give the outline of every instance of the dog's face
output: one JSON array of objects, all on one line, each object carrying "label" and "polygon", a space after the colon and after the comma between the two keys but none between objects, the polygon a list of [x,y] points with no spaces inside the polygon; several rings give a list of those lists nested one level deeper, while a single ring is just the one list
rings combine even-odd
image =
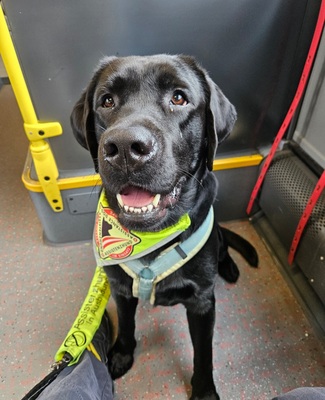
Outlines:
[{"label": "dog's face", "polygon": [[73,110],[71,117],[72,128],[79,143],[90,151],[96,168],[100,173],[109,203],[123,225],[130,229],[142,231],[156,231],[174,223],[191,207],[201,180],[208,170],[212,171],[212,164],[217,145],[230,133],[236,119],[236,111],[220,90],[193,58],[185,56],[158,55],[143,57],[107,58],[103,60],[91,81]]}]

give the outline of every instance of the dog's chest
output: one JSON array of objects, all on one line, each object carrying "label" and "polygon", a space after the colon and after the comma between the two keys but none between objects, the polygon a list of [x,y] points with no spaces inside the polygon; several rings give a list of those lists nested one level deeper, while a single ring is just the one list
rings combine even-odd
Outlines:
[{"label": "dog's chest", "polygon": [[[173,274],[173,279],[169,279],[169,290],[174,290],[186,287],[181,274],[174,274],[195,256],[207,242],[213,227],[214,220],[212,207],[200,227],[183,242],[178,242],[177,237],[188,228],[191,222],[187,213],[181,217],[177,224],[165,229],[164,232],[142,233],[129,231],[119,224],[116,216],[108,206],[105,196],[102,194],[98,205],[94,235],[94,251],[98,266],[106,267],[107,275],[120,286],[119,291],[127,292],[126,286],[123,285],[123,275],[120,270],[121,268],[131,280],[127,278],[128,286],[132,288],[132,296],[145,300],[149,300],[151,304],[156,304],[156,293],[157,285]],[[149,253],[154,251],[157,256],[151,261]],[[140,250],[135,251],[136,246],[141,246]],[[167,283],[160,285],[162,290],[166,285]],[[157,252],[158,248],[163,249]]]}]

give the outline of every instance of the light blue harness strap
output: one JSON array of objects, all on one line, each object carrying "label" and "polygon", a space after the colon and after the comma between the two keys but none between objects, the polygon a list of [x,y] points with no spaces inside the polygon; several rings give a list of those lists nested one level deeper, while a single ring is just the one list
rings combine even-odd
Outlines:
[{"label": "light blue harness strap", "polygon": [[133,294],[134,296],[144,300],[150,300],[152,304],[154,301],[154,293],[155,285],[161,280],[175,271],[186,263],[195,255],[196,255],[206,242],[209,237],[212,230],[214,220],[213,215],[213,208],[211,207],[205,220],[198,230],[193,233],[188,239],[181,243],[177,243],[164,251],[149,265],[145,265],[139,260],[133,260],[119,264],[127,273],[133,277]]}]

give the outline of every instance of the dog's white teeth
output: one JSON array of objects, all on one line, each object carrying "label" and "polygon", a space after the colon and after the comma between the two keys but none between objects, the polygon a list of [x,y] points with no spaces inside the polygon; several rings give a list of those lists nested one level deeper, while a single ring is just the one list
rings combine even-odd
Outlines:
[{"label": "dog's white teeth", "polygon": [[155,208],[157,207],[160,200],[161,196],[160,194],[156,194],[153,201],[152,200],[152,204]]},{"label": "dog's white teeth", "polygon": [[155,207],[151,204],[147,205],[149,206],[144,206],[140,208],[128,206],[126,205],[123,206],[124,211],[129,213],[138,214],[143,214],[149,212],[151,212],[154,208]]},{"label": "dog's white teeth", "polygon": [[118,203],[123,210],[128,213],[138,214],[142,214],[150,212],[152,212],[156,207],[157,209],[161,196],[160,194],[155,195],[155,196],[152,202],[146,206],[138,207],[129,206],[124,204],[122,197],[119,193],[116,196]]},{"label": "dog's white teeth", "polygon": [[124,203],[122,199],[122,196],[119,194],[117,194],[116,197],[119,204],[123,209]]}]

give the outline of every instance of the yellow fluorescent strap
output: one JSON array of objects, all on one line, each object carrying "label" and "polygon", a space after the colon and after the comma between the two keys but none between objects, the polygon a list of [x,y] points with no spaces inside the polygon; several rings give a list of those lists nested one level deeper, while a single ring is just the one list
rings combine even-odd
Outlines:
[{"label": "yellow fluorescent strap", "polygon": [[[73,358],[69,365],[72,365],[78,362],[85,349],[88,347],[92,340],[101,323],[102,318],[104,314],[107,303],[110,297],[110,285],[104,269],[101,267],[97,267],[91,283],[86,297],[72,326],[65,339],[58,350],[55,356],[55,361],[57,362],[61,360],[67,351]],[[90,349],[92,350],[95,348],[91,346]]]},{"label": "yellow fluorescent strap", "polygon": [[[246,167],[255,166],[259,165],[263,158],[261,155],[257,154],[256,155],[228,158],[216,160],[214,162],[214,171],[221,170]],[[60,190],[74,189],[78,188],[100,186],[102,182],[98,173],[93,175],[72,177],[70,178],[59,178],[57,181]],[[29,191],[36,192],[41,192],[43,191],[42,187],[38,181],[34,180],[30,177],[30,166],[27,161],[22,178],[23,182],[25,186]]]},{"label": "yellow fluorescent strap", "polygon": [[30,150],[34,163],[36,172],[43,192],[53,211],[58,212],[63,210],[63,204],[61,194],[57,182],[58,175],[59,175],[55,160],[49,145],[44,139],[50,137],[60,135],[62,131],[61,125],[57,122],[43,123],[38,121],[19,62],[11,37],[3,11],[0,5],[0,53],[5,67],[21,113],[24,121],[24,126],[27,137],[30,141]]}]

